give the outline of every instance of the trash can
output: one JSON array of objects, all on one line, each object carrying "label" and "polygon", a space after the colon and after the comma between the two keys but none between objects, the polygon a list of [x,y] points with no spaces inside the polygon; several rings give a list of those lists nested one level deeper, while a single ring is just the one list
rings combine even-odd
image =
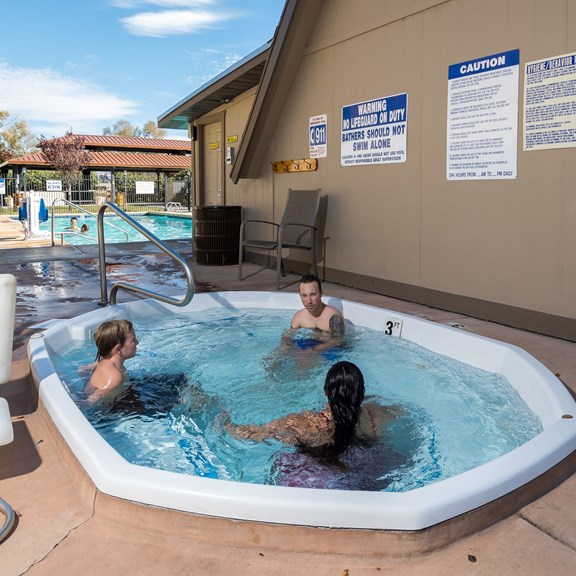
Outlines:
[{"label": "trash can", "polygon": [[202,206],[195,208],[193,221],[195,250],[197,263],[205,265],[229,265],[238,264],[239,250],[239,236],[242,213],[242,206]]}]

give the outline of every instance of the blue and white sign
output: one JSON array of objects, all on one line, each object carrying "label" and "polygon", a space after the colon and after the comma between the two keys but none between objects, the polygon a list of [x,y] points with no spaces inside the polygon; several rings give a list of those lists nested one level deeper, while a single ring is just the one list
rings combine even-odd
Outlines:
[{"label": "blue and white sign", "polygon": [[5,195],[6,191],[6,183],[5,179],[0,179],[0,195]]},{"label": "blue and white sign", "polygon": [[449,66],[448,76],[447,145],[447,180],[504,179],[516,179],[517,153],[518,82],[519,74],[519,50],[510,51],[459,63]]},{"label": "blue and white sign", "polygon": [[354,104],[342,107],[341,140],[341,166],[347,166],[406,162],[407,122],[407,93],[400,94]]},{"label": "blue and white sign", "polygon": [[46,183],[46,190],[49,191],[62,191],[62,181],[60,180],[46,180],[45,185]]},{"label": "blue and white sign", "polygon": [[327,156],[327,114],[310,117],[309,122],[309,149],[310,158],[323,158]]},{"label": "blue and white sign", "polygon": [[523,139],[524,143],[524,150],[537,150],[557,148],[576,147],[576,52],[525,64],[524,111],[525,118]]}]

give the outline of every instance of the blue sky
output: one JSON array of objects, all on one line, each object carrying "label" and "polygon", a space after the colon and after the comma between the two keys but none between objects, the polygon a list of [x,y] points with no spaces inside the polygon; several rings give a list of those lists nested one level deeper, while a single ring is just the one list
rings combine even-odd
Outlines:
[{"label": "blue sky", "polygon": [[[215,76],[272,38],[284,6],[284,0],[123,0],[21,0],[12,3],[4,15],[0,39],[0,107],[19,119],[25,119],[31,132],[37,136],[56,137],[71,129],[75,134],[102,134],[103,129],[122,118],[140,127],[148,120],[153,120]],[[185,131],[168,131],[168,137],[186,137]]]}]

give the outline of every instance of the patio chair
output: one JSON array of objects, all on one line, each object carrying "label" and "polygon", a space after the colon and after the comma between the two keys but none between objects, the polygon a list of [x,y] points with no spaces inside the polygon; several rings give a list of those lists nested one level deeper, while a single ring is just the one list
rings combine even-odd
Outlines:
[{"label": "patio chair", "polygon": [[[316,243],[316,218],[318,213],[320,189],[308,190],[299,190],[289,189],[287,201],[280,223],[263,220],[246,219],[241,222],[239,248],[239,279],[242,280],[242,265],[244,248],[276,252],[276,290],[280,290],[280,279],[284,271],[282,259],[283,249],[294,249],[311,251],[312,272],[317,276]],[[253,232],[257,228],[271,228],[273,238],[269,240],[254,239],[247,231]]]}]

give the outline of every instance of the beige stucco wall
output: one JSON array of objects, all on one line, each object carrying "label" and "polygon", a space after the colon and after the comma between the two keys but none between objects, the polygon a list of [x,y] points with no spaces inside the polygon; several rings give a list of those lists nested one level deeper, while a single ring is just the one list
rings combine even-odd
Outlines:
[{"label": "beige stucco wall", "polygon": [[[325,267],[334,270],[387,280],[576,319],[576,148],[522,152],[524,62],[576,51],[576,0],[455,0],[443,1],[329,0],[325,4],[280,117],[258,180],[240,181],[233,198],[252,215],[280,218],[288,188],[321,188],[329,197]],[[446,181],[446,156],[448,68],[451,64],[514,49],[520,49],[518,148],[517,179],[511,180],[475,181]],[[408,129],[407,162],[387,165],[340,167],[340,121],[342,105],[408,92]],[[320,159],[318,171],[298,174],[272,174],[271,161],[308,157],[308,117],[319,114],[328,114],[328,158]]]}]

